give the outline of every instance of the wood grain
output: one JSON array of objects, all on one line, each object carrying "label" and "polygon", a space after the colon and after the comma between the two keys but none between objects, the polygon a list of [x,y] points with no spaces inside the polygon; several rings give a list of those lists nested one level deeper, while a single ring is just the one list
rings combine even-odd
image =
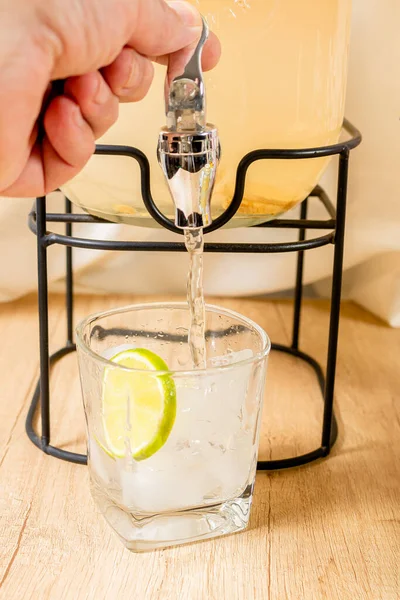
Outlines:
[{"label": "wood grain", "polygon": [[[144,600],[336,600],[394,600],[400,598],[400,469],[399,465],[400,417],[400,332],[388,328],[353,305],[343,305],[336,396],[341,435],[330,459],[297,470],[258,475],[250,528],[245,533],[216,540],[138,556],[126,551],[98,514],[89,495],[86,468],[69,464],[41,454],[26,437],[23,425],[38,370],[36,306],[34,297],[0,307],[1,354],[0,431],[0,597],[9,600]],[[270,360],[260,453],[260,457],[281,457],[310,450],[319,444],[322,405],[313,371],[289,357],[274,353]],[[52,378],[52,442],[77,451],[84,449],[84,428],[76,361],[72,354],[55,367]],[[228,306],[258,321],[276,342],[290,342],[291,304],[283,301],[217,299],[217,303]],[[318,359],[325,362],[328,304],[314,301],[305,304],[300,345]],[[63,344],[65,333],[63,298],[56,296],[51,299],[50,346],[54,350]],[[76,319],[96,310],[129,303],[125,297],[80,297],[76,303]]]}]

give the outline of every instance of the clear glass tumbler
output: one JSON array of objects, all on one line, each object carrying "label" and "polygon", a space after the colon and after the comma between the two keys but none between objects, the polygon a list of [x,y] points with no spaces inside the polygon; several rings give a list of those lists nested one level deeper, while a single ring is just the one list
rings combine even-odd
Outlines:
[{"label": "clear glass tumbler", "polygon": [[[214,537],[243,530],[248,524],[256,471],[260,423],[267,360],[270,349],[269,337],[257,324],[234,312],[212,306],[206,306],[206,331],[207,369],[193,370],[188,340],[189,312],[185,303],[157,303],[117,309],[88,317],[77,328],[77,345],[88,437],[88,459],[92,494],[104,517],[129,549],[138,552]],[[115,362],[122,353],[144,361],[143,365],[123,366]]]}]

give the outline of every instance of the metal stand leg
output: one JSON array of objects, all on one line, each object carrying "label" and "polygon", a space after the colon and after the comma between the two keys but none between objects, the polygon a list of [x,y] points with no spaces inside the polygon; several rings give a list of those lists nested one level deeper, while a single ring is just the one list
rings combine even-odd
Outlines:
[{"label": "metal stand leg", "polygon": [[49,374],[50,367],[49,362],[48,318],[48,290],[47,267],[47,249],[45,241],[46,229],[46,197],[37,198],[36,206],[37,222],[37,243],[38,265],[38,299],[39,321],[40,343],[40,397],[41,419],[41,447],[45,450],[50,441],[50,414],[49,399],[50,395]]},{"label": "metal stand leg", "polygon": [[[300,327],[301,311],[303,291],[303,278],[304,256],[304,251],[298,251],[296,278],[294,304],[294,315],[293,324],[292,343],[291,348],[298,350],[299,346],[299,337]],[[300,217],[302,220],[307,218],[308,202],[308,198],[304,200],[301,206],[301,212]],[[305,229],[300,229],[299,234],[299,241],[303,241],[305,238]]]},{"label": "metal stand leg", "polygon": [[[60,459],[80,464],[87,464],[87,455],[66,451],[50,445],[50,367],[64,356],[74,351],[76,346],[72,343],[73,334],[72,324],[73,320],[73,303],[72,294],[73,290],[72,269],[72,254],[67,251],[66,259],[67,271],[67,290],[66,294],[67,308],[67,330],[68,341],[66,346],[49,357],[48,310],[47,250],[46,229],[46,198],[37,198],[36,207],[37,241],[38,265],[38,294],[40,345],[40,375],[26,419],[26,431],[29,438],[34,444],[46,453]],[[41,411],[41,438],[36,432],[33,425],[35,414],[39,403]]]},{"label": "metal stand leg", "polygon": [[[72,246],[66,246],[66,302],[67,324],[67,345],[73,345],[73,275],[72,250]],[[65,210],[66,214],[72,214],[72,206],[70,201],[66,198],[65,201]],[[66,235],[70,237],[72,236],[72,223],[66,223]]]},{"label": "metal stand leg", "polygon": [[337,355],[338,338],[341,298],[342,275],[343,263],[346,207],[349,153],[349,150],[343,150],[340,155],[339,164],[336,225],[335,245],[331,302],[330,324],[328,348],[328,356],[326,374],[326,381],[324,397],[325,399],[324,408],[322,438],[322,447],[325,455],[329,454],[332,444],[332,423],[335,379]]}]

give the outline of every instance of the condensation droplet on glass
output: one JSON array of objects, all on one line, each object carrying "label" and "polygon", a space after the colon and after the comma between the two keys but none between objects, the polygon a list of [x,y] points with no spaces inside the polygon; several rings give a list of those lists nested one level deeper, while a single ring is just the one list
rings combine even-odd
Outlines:
[{"label": "condensation droplet on glass", "polygon": [[175,449],[179,451],[190,448],[190,444],[189,440],[185,439],[186,440],[178,440],[176,444]]},{"label": "condensation droplet on glass", "polygon": [[215,382],[211,383],[211,385],[206,388],[205,391],[206,394],[210,394],[214,392],[215,390],[215,383],[213,383]]}]

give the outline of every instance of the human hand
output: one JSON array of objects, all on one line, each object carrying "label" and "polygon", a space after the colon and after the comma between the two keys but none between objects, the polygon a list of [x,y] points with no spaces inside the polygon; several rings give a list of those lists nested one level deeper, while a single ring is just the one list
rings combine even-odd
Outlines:
[{"label": "human hand", "polygon": [[[185,1],[141,0],[0,0],[0,196],[34,197],[46,194],[72,178],[82,169],[94,151],[95,142],[117,119],[119,102],[140,100],[146,95],[153,77],[153,61],[178,64],[182,62],[182,55],[194,48],[200,36],[202,24],[199,12]],[[220,48],[216,36],[211,35],[203,51],[203,69],[210,69],[218,62]],[[62,94],[52,98],[50,85],[53,80],[65,80]]]}]

